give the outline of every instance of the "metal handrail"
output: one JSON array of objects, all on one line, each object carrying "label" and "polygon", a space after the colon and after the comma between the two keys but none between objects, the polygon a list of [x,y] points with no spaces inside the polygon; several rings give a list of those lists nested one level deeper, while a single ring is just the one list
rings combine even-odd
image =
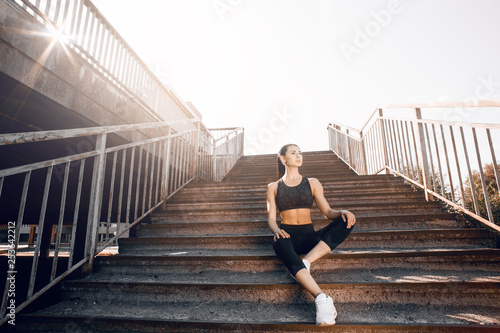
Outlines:
[{"label": "metal handrail", "polygon": [[415,108],[423,109],[434,108],[432,109],[441,108],[462,108],[485,107],[498,107],[500,104],[500,100],[482,100],[474,103],[468,102],[453,102],[455,103],[448,102],[426,103],[418,103],[396,104],[391,104],[375,108],[368,118],[368,119],[361,128],[360,133],[364,132],[366,127],[373,119],[378,114],[380,109],[417,109]]},{"label": "metal handrail", "polygon": [[233,128],[211,129],[210,130],[214,138],[214,157],[215,155],[213,170],[216,181],[221,181],[227,173],[241,156],[242,156],[244,147],[244,129],[240,127],[238,128]]},{"label": "metal handrail", "polygon": [[[384,108],[393,109],[413,108],[415,118],[385,117],[383,107],[375,110],[360,131],[335,123],[328,124],[329,148],[353,170],[360,175],[377,174],[383,171],[397,175],[423,190],[427,200],[438,199],[495,230],[500,231],[500,221],[494,219],[490,196],[500,193],[500,179],[497,155],[500,132],[500,124],[472,123],[422,119],[421,108],[417,105],[391,105]],[[426,108],[483,107],[500,107],[500,101],[482,101],[477,103],[447,103],[421,104]],[[483,170],[486,159],[491,162],[495,181],[488,185]],[[479,196],[483,197],[484,207],[479,206]]]},{"label": "metal handrail", "polygon": [[170,86],[164,85],[130,46],[112,26],[90,0],[53,0],[49,1],[31,0],[6,0],[27,14],[33,16],[38,23],[44,25],[48,34],[52,33],[63,34],[63,43],[70,49],[74,51],[72,55],[80,57],[83,61],[91,64],[108,79],[110,83],[116,86],[129,95],[140,104],[156,119],[162,121],[169,121],[187,118],[198,118],[197,114],[182,100]]},{"label": "metal handrail", "polygon": [[[121,125],[104,126],[57,130],[42,131],[18,133],[10,133],[2,134],[0,138],[0,146],[5,145],[37,142],[46,141],[69,138],[74,138],[102,134],[106,134],[145,129],[150,129],[165,128],[165,123],[161,122],[153,122],[151,123],[145,123]],[[185,120],[172,121],[168,122],[169,126],[173,126],[173,125],[199,122],[199,119],[183,119]]]},{"label": "metal handrail", "polygon": [[[27,145],[34,143],[80,138],[84,136],[96,137],[94,150],[0,170],[0,203],[13,194],[6,191],[9,184],[20,190],[20,200],[12,232],[11,253],[17,254],[21,226],[25,223],[24,214],[27,209],[36,209],[40,211],[40,219],[28,224],[37,224],[37,236],[26,299],[20,305],[16,305],[16,314],[41,295],[80,267],[85,272],[91,272],[95,257],[143,219],[186,185],[194,181],[220,181],[243,154],[243,128],[236,128],[216,141],[200,121],[195,121],[196,128],[175,133],[172,126],[180,121],[167,123],[153,123],[85,128],[79,129],[7,134],[0,135],[0,145]],[[163,129],[164,135],[116,146],[107,146],[107,135],[133,131],[137,132],[150,129]],[[51,210],[58,216],[57,220],[46,220],[49,199],[58,196],[51,183],[57,168],[62,171],[62,181],[57,186],[62,189],[59,205]],[[70,226],[72,236],[68,251],[68,264],[64,272],[58,274],[59,258],[63,250],[61,239],[63,226]],[[38,271],[39,260],[44,256],[52,259],[52,268],[49,283],[38,289],[34,286],[40,278]],[[43,238],[44,231],[55,224],[55,245],[52,256],[47,251],[51,241]],[[27,201],[28,191],[39,191],[43,193],[43,199],[39,205]],[[2,314],[6,313],[8,301],[8,278],[2,300]],[[99,244],[98,231],[102,224],[106,227],[105,241]],[[74,250],[79,248],[84,248],[83,258],[77,258]],[[44,171],[45,176],[37,182],[33,175]],[[116,235],[111,235],[108,230],[116,223]],[[75,238],[77,230],[84,231],[85,237]],[[82,213],[84,206],[83,202],[88,202],[88,213]],[[18,185],[16,177],[23,177],[23,183]],[[70,196],[68,191],[72,185],[75,195]],[[0,326],[10,319],[7,315],[0,323]],[[83,189],[84,184],[90,184],[90,189]],[[14,264],[8,271],[15,271],[15,255]],[[84,173],[90,166],[93,172]],[[15,297],[20,300],[19,291]],[[194,123],[191,119],[184,123]],[[119,229],[123,223],[125,228]]]}]

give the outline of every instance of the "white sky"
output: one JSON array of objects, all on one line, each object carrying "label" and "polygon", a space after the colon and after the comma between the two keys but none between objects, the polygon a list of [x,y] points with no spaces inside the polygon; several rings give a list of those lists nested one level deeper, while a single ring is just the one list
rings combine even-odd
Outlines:
[{"label": "white sky", "polygon": [[[477,99],[500,99],[500,1],[496,0],[380,0],[92,0],[95,5],[158,76],[166,83],[170,84],[185,101],[191,101],[203,115],[203,120],[208,127],[245,127],[246,154],[263,153],[276,153],[282,145],[291,142],[297,143],[303,151],[328,150],[326,126],[332,121],[360,129],[377,106],[414,102],[458,102]],[[458,110],[424,110],[426,116],[468,122],[500,122],[500,111],[496,109],[477,110],[462,109]],[[360,38],[360,31],[368,31],[369,37]]]}]

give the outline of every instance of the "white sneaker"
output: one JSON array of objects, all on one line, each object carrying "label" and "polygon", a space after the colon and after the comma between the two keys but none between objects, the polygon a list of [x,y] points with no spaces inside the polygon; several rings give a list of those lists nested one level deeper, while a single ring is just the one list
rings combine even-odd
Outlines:
[{"label": "white sneaker", "polygon": [[335,324],[335,320],[337,316],[337,312],[334,305],[331,297],[323,293],[317,296],[315,300],[316,308],[316,325],[321,326],[329,326]]},{"label": "white sneaker", "polygon": [[[309,272],[310,272],[310,268],[311,264],[308,260],[304,259],[302,259],[303,262],[305,266],[308,271]],[[294,280],[298,282],[298,281],[293,274],[290,273],[290,275]]]}]

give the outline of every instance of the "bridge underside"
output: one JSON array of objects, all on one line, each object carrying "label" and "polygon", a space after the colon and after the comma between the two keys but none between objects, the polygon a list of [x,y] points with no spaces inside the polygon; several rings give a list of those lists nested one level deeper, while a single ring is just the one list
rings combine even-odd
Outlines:
[{"label": "bridge underside", "polygon": [[97,123],[76,112],[65,107],[51,99],[26,86],[22,83],[0,72],[0,133],[12,133],[73,128],[93,126],[97,126]]},{"label": "bridge underside", "polygon": [[[46,30],[33,17],[19,11],[6,1],[0,1],[0,134],[89,127],[98,126],[154,122],[160,118],[153,116],[150,111],[113,83],[94,67],[77,55],[75,51],[60,43],[53,43],[52,39],[42,32]],[[90,136],[73,139],[0,146],[0,170],[85,152],[95,149],[96,136]],[[0,208],[2,212],[1,224],[5,224],[10,220],[16,220],[23,179],[12,177],[5,179],[2,192],[3,199]],[[139,137],[153,137],[164,133],[157,131],[140,132],[108,136],[107,147],[118,145]],[[24,219],[25,223],[37,224],[39,210],[26,208]],[[56,191],[62,182],[64,167],[60,170],[55,170],[50,192]],[[46,176],[46,172],[34,172],[31,176],[30,184],[43,184]],[[40,201],[43,193],[29,190],[31,203]],[[49,201],[47,209],[47,215],[57,214],[57,203]],[[85,174],[92,172],[91,164],[85,167]]]}]

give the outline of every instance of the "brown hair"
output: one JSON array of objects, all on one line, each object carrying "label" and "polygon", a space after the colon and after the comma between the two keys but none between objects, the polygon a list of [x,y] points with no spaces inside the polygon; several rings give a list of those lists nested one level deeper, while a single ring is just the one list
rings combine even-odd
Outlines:
[{"label": "brown hair", "polygon": [[278,179],[282,178],[285,172],[285,167],[283,163],[281,161],[279,157],[280,156],[285,156],[289,146],[295,146],[299,147],[295,144],[286,144],[279,150],[277,160],[277,167]]}]

